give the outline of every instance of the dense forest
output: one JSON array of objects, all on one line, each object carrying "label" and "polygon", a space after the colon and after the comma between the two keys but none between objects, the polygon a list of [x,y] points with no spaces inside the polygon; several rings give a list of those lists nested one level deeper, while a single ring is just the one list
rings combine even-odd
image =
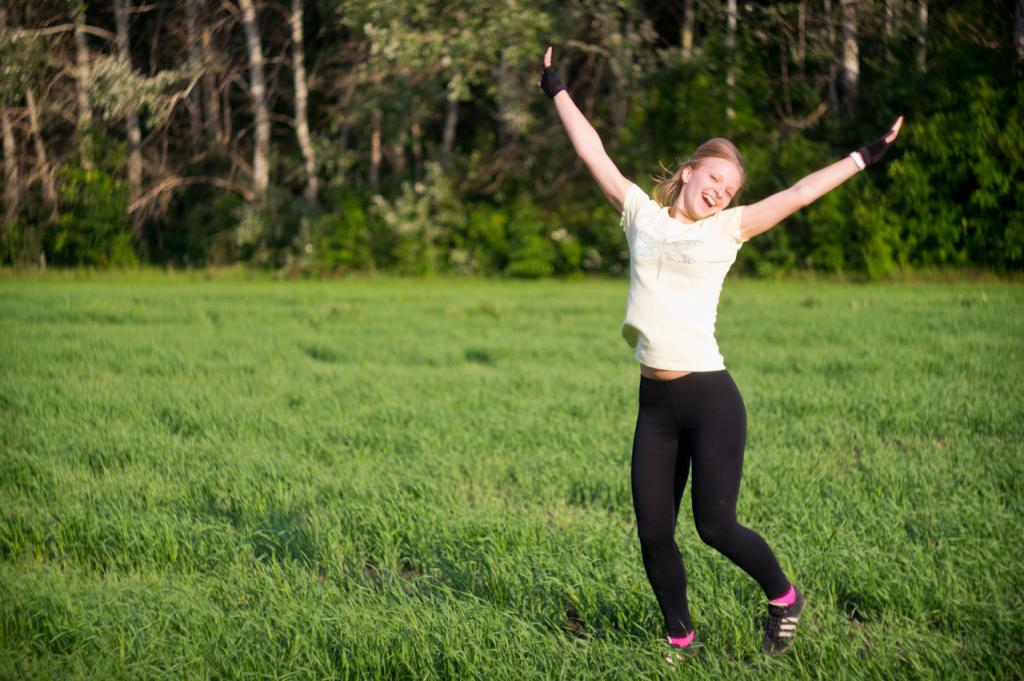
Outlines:
[{"label": "dense forest", "polygon": [[543,50],[553,44],[555,66],[622,172],[649,190],[662,165],[672,169],[707,137],[729,136],[744,154],[749,180],[740,201],[760,199],[879,136],[900,113],[907,117],[902,134],[887,158],[743,248],[737,268],[761,276],[801,269],[877,276],[918,267],[978,267],[1005,272],[1024,267],[1024,1],[808,0],[773,2],[734,0],[571,0],[567,2],[384,0],[4,0],[0,6],[0,125],[4,185],[0,264],[23,266],[207,266],[241,262],[297,275],[376,270],[409,274],[470,273],[528,277],[620,272],[628,260],[616,213],[579,162],[551,104],[537,86]]}]

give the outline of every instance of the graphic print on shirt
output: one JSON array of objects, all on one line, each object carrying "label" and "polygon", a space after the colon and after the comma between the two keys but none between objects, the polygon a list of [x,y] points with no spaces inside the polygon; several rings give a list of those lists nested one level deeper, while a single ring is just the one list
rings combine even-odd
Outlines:
[{"label": "graphic print on shirt", "polygon": [[673,262],[688,263],[697,263],[696,259],[686,252],[696,247],[703,245],[703,240],[684,240],[669,242],[662,242],[642,230],[637,230],[636,254],[637,258],[658,258],[658,268],[656,278],[660,278],[662,261],[666,258]]}]

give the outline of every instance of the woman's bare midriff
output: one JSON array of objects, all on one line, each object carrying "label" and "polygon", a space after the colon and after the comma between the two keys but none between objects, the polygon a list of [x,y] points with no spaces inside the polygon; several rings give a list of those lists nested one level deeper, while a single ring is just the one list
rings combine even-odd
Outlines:
[{"label": "woman's bare midriff", "polygon": [[693,373],[690,371],[678,371],[658,369],[641,364],[640,367],[642,375],[650,379],[664,381],[672,380]]}]

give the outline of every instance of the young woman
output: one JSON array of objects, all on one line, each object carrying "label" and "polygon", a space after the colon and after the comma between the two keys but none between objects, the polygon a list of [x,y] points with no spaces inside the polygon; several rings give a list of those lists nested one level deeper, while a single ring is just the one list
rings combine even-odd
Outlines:
[{"label": "young woman", "polygon": [[746,417],[741,395],[725,367],[714,336],[717,305],[723,281],[741,245],[828,192],[883,156],[903,125],[901,116],[884,137],[805,177],[791,187],[750,205],[728,208],[745,183],[745,169],[735,145],[720,137],[704,142],[678,170],[655,186],[652,198],[621,174],[607,154],[597,133],[581,113],[551,66],[552,48],[547,47],[540,86],[553,101],[575,150],[609,200],[622,212],[621,223],[629,244],[631,280],[622,332],[640,363],[639,410],[632,451],[631,485],[643,563],[661,609],[672,650],[688,653],[693,651],[694,631],[687,603],[685,569],[673,536],[681,498],[691,465],[693,517],[700,537],[756,580],[768,599],[769,620],[761,650],[772,655],[785,650],[793,639],[805,602],[803,594],[787,579],[765,539],[737,522],[736,510],[745,441]]}]

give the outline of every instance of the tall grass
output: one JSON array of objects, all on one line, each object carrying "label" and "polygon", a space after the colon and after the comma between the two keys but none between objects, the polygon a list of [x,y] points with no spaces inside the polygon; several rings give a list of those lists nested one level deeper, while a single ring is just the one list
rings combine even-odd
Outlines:
[{"label": "tall grass", "polygon": [[1024,578],[1020,554],[1024,519],[1024,288],[1006,283],[864,285],[728,281],[719,311],[719,343],[746,402],[750,426],[739,518],[765,536],[810,603],[794,648],[777,659],[758,653],[765,604],[756,583],[698,539],[687,509],[676,534],[690,575],[690,602],[704,652],[679,670],[664,664],[661,615],[642,568],[629,491],[629,458],[639,373],[619,333],[626,283],[361,280],[316,283],[98,276],[75,280],[7,277],[0,288],[0,678],[622,678],[1020,678],[1024,672]]}]

